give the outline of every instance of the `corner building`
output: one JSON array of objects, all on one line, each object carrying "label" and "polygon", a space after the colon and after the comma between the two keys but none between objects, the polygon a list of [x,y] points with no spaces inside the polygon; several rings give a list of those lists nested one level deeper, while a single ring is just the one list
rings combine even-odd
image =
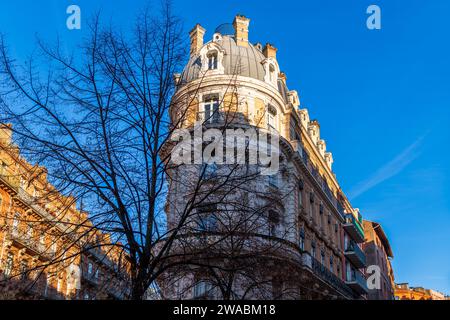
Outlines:
[{"label": "corner building", "polygon": [[[272,195],[280,195],[269,212],[261,214],[261,218],[268,221],[260,231],[280,242],[276,252],[261,258],[253,267],[253,272],[263,278],[264,288],[252,289],[248,282],[236,280],[233,284],[234,298],[261,299],[365,299],[367,292],[366,280],[364,275],[365,255],[361,248],[364,237],[361,214],[350,203],[342,191],[332,170],[333,156],[327,149],[325,140],[321,137],[319,121],[310,119],[308,109],[300,107],[300,100],[297,91],[288,89],[286,74],[281,71],[276,48],[270,44],[250,43],[249,38],[249,19],[238,14],[232,24],[221,24],[214,32],[211,39],[205,43],[205,29],[197,24],[190,32],[190,58],[183,72],[174,76],[177,87],[170,112],[172,123],[191,130],[197,121],[201,121],[204,128],[219,127],[225,123],[226,115],[233,114],[233,120],[226,124],[232,128],[252,129],[279,134],[280,161],[278,173],[271,176],[260,176],[257,182],[249,183],[249,192],[243,198],[253,206],[268,200],[257,195],[264,191]],[[165,296],[174,299],[223,299],[223,291],[214,288],[216,283],[199,268],[193,266],[185,269],[174,284],[159,284]],[[182,178],[171,180],[166,210],[169,227],[176,225],[179,215],[188,198]],[[196,171],[187,166],[173,167],[170,176],[191,177]]]}]

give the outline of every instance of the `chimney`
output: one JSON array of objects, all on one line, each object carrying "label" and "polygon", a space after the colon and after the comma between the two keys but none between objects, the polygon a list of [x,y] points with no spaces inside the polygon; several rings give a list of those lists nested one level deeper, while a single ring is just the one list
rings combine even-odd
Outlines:
[{"label": "chimney", "polygon": [[7,146],[8,146],[11,144],[12,140],[12,124],[8,123],[6,124],[0,124],[0,144]]},{"label": "chimney", "polygon": [[249,19],[242,15],[236,15],[236,16],[233,22],[233,26],[235,30],[235,36],[236,42],[238,46],[248,47],[248,30],[250,19]]},{"label": "chimney", "polygon": [[279,79],[281,79],[286,86],[287,75],[286,77],[286,74],[284,72],[280,72],[279,75]]},{"label": "chimney", "polygon": [[264,48],[263,51],[264,56],[267,58],[271,58],[276,59],[276,56],[277,48],[276,48],[272,45],[269,43],[267,43]]},{"label": "chimney", "polygon": [[193,29],[189,32],[190,40],[190,54],[191,56],[199,52],[203,45],[203,38],[206,30],[199,24],[196,24]]}]

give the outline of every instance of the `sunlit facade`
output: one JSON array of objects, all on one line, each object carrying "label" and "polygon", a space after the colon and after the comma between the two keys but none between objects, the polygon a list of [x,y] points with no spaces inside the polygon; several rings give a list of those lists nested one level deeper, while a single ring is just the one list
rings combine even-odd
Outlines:
[{"label": "sunlit facade", "polygon": [[[366,299],[367,289],[364,272],[365,256],[361,248],[364,237],[361,215],[357,209],[353,208],[343,192],[332,169],[333,157],[320,133],[319,121],[310,119],[309,110],[301,106],[297,91],[288,89],[286,73],[282,72],[277,56],[277,49],[271,44],[250,43],[249,38],[249,19],[238,14],[232,24],[221,25],[213,32],[211,40],[205,42],[204,37],[206,30],[197,24],[190,33],[191,44],[189,61],[182,74],[173,76],[178,87],[173,99],[171,114],[172,123],[184,128],[193,128],[195,121],[201,121],[206,128],[223,125],[229,115],[233,115],[230,127],[246,129],[251,128],[278,134],[280,141],[280,169],[274,176],[261,176],[255,184],[249,183],[249,188],[280,197],[279,203],[275,201],[272,209],[263,216],[270,227],[260,231],[285,243],[283,250],[277,250],[279,261],[291,261],[290,267],[284,270],[282,264],[261,261],[255,268],[255,274],[259,274],[267,280],[266,290],[255,290],[245,298],[290,299]],[[181,278],[176,284],[162,287],[165,296],[172,299],[224,298],[216,291],[205,293],[212,286],[207,277],[194,269],[186,269],[186,276]],[[180,166],[169,172],[172,177],[183,177],[171,182],[166,210],[169,227],[176,225],[180,210],[186,203],[188,197],[184,189],[183,179],[190,179],[194,173],[186,167]],[[268,201],[249,191],[245,198],[254,208]],[[245,283],[236,281],[236,293],[248,290]]]}]

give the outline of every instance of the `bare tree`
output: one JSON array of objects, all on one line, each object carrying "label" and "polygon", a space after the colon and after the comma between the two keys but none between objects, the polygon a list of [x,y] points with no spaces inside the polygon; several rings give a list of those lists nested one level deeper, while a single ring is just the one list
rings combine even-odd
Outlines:
[{"label": "bare tree", "polygon": [[[186,47],[180,20],[172,14],[170,4],[165,4],[155,17],[145,11],[137,18],[132,32],[127,37],[112,26],[103,27],[99,15],[90,24],[90,35],[77,52],[68,55],[58,41],[53,47],[38,41],[40,57],[33,57],[22,66],[11,58],[3,37],[0,46],[0,67],[2,87],[0,93],[1,123],[12,123],[14,138],[26,157],[47,168],[45,172],[36,167],[36,179],[45,174],[53,187],[43,186],[39,196],[29,200],[32,205],[54,201],[60,204],[49,227],[30,217],[23,218],[25,223],[35,223],[50,233],[59,228],[66,245],[65,250],[45,262],[34,265],[33,270],[40,273],[58,273],[51,267],[56,263],[74,258],[82,252],[98,249],[108,251],[118,247],[127,259],[126,269],[129,276],[131,291],[128,298],[143,300],[149,287],[158,284],[166,287],[182,280],[174,275],[179,270],[192,270],[208,274],[223,299],[246,298],[252,290],[265,291],[268,279],[256,273],[254,267],[263,256],[272,257],[279,249],[284,230],[276,234],[279,221],[276,204],[281,204],[284,196],[261,191],[258,196],[267,200],[260,203],[251,203],[247,195],[257,195],[255,184],[266,178],[254,167],[246,165],[225,165],[212,177],[205,165],[175,165],[170,160],[173,143],[170,138],[175,130],[183,126],[189,116],[189,99],[174,107],[172,96],[177,87],[172,77],[183,67]],[[223,133],[229,125],[242,120],[242,115],[228,106],[220,116],[222,120],[219,128]],[[65,213],[76,204],[87,214],[76,221],[67,221]],[[171,183],[185,188],[175,196],[185,198],[182,203],[168,196]],[[174,206],[178,215],[169,222],[166,218],[167,206]],[[98,231],[110,234],[112,242],[97,239]],[[217,229],[209,230],[208,220],[212,211]],[[229,85],[230,92],[235,93],[238,84],[232,79]],[[244,291],[237,288],[236,281],[246,284]],[[42,70],[42,59],[47,62],[48,70]],[[168,113],[170,109],[180,113],[175,117]],[[11,224],[11,216],[6,216],[5,224]],[[261,296],[272,298],[271,290]],[[192,172],[188,176],[179,172]]]}]

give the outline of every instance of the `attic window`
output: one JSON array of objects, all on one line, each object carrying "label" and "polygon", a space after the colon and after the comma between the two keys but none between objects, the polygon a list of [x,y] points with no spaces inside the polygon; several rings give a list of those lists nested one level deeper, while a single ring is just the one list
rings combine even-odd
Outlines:
[{"label": "attic window", "polygon": [[217,65],[218,54],[217,56],[217,51],[212,51],[207,54],[208,62],[208,68],[209,70],[213,70],[217,69],[218,63]]}]

